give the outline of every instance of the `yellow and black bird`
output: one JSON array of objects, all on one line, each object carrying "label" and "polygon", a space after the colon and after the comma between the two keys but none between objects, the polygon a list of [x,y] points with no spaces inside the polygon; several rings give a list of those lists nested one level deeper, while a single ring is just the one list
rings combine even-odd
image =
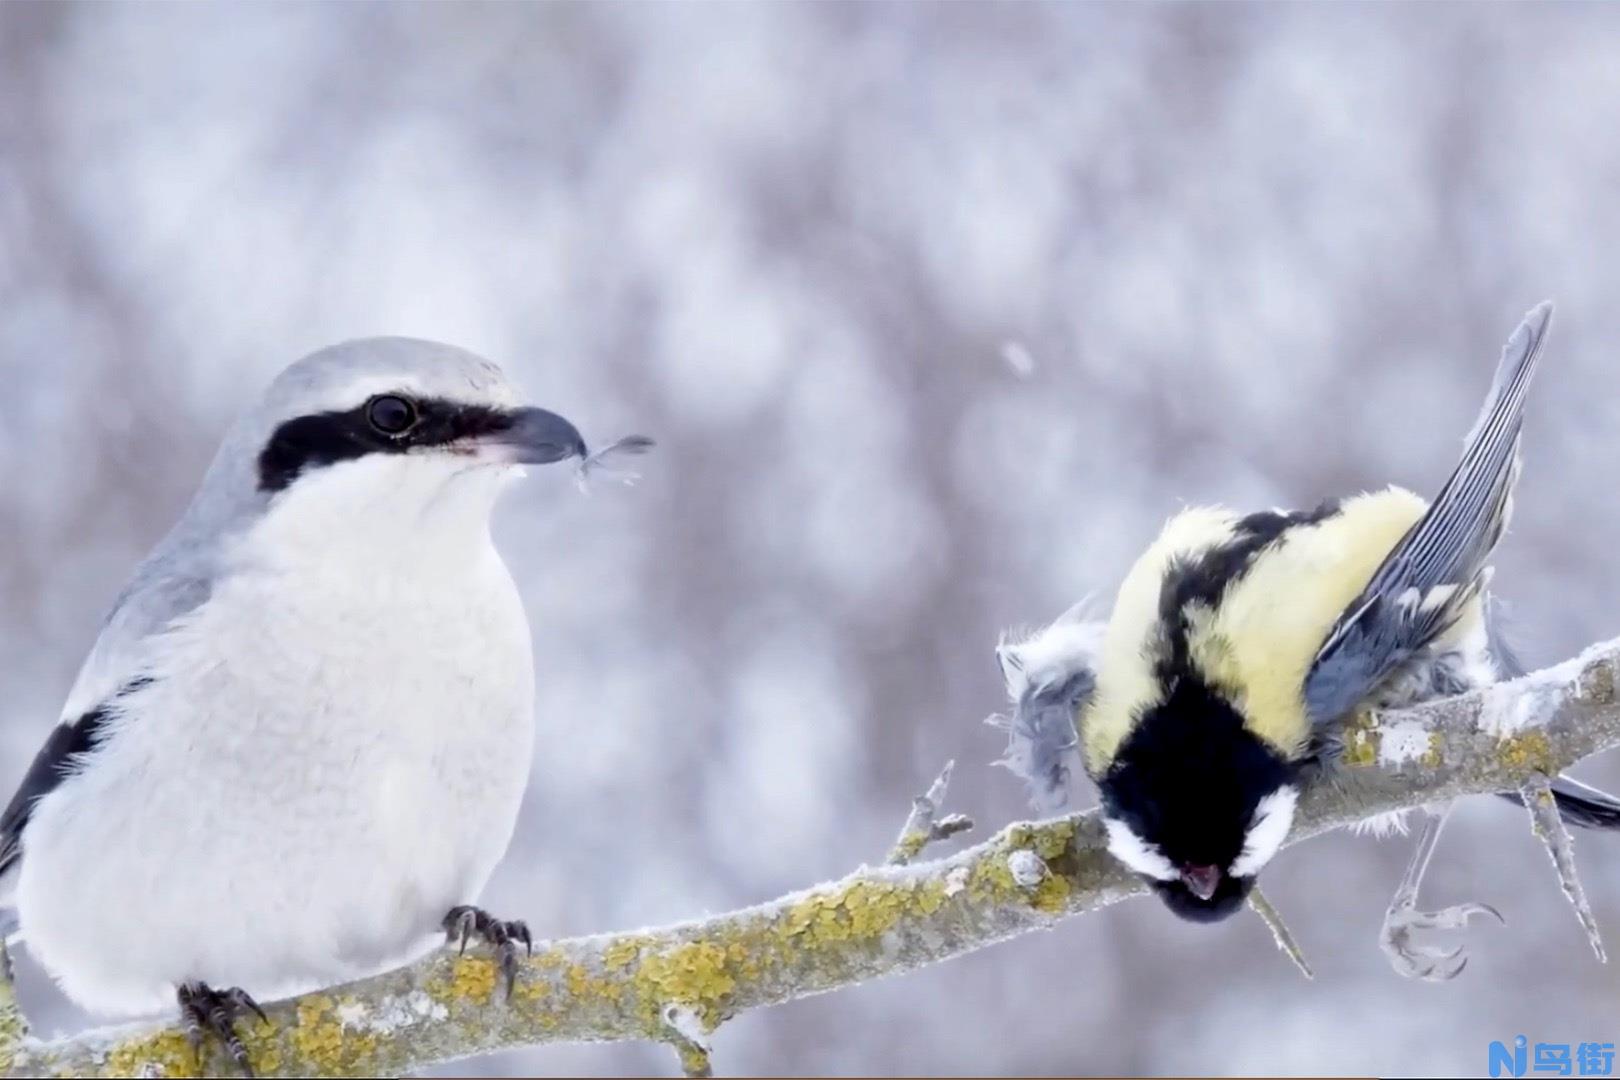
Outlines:
[{"label": "yellow and black bird", "polygon": [[[1171,519],[1126,575],[1105,627],[1072,612],[1026,640],[1004,641],[997,652],[1013,704],[1007,764],[1027,779],[1041,808],[1062,804],[1074,751],[1099,788],[1110,852],[1144,878],[1177,915],[1199,921],[1220,920],[1237,910],[1290,831],[1304,769],[1331,758],[1335,735],[1354,712],[1453,694],[1520,673],[1498,642],[1489,618],[1489,558],[1510,517],[1525,397],[1549,328],[1551,305],[1541,304],[1512,335],[1461,460],[1432,503],[1397,487],[1328,502],[1305,512],[1187,509]],[[1620,802],[1570,781],[1554,788],[1565,818],[1583,825],[1620,826]],[[1398,930],[1451,926],[1489,908],[1473,904],[1432,914],[1415,911],[1415,876],[1405,910],[1390,909]],[[1406,973],[1432,978],[1453,975],[1455,954],[1408,948]],[[1414,869],[1419,872],[1438,835],[1438,819],[1424,831]]]}]

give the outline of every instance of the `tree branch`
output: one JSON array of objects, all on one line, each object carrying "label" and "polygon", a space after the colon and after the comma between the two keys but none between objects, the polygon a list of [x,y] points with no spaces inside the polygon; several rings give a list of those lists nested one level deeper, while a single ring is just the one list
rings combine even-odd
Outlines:
[{"label": "tree branch", "polygon": [[[442,949],[403,969],[270,1007],[270,1026],[247,1025],[246,1042],[260,1076],[397,1074],[475,1054],[560,1041],[656,1040],[703,1052],[703,1036],[740,1011],[776,1004],[932,964],[1142,893],[1146,886],[1108,856],[1097,817],[1084,813],[1038,823],[1013,824],[982,844],[930,863],[861,868],[841,880],[739,911],[661,929],[566,940],[539,947],[522,969],[511,1004],[502,1005],[491,959]],[[1380,814],[1472,794],[1540,790],[1539,783],[1588,755],[1620,744],[1620,706],[1615,701],[1619,639],[1552,669],[1477,693],[1353,722],[1344,736],[1344,763],[1305,793],[1290,844]],[[0,1075],[196,1075],[200,1067],[177,1025],[100,1029],[50,1044],[28,1039],[0,988]],[[1555,851],[1561,878],[1574,875],[1568,851]],[[687,1068],[706,1069],[706,1053]]]},{"label": "tree branch", "polygon": [[0,1074],[9,1074],[15,1064],[16,1054],[28,1036],[28,1027],[16,1000],[11,962],[5,941],[5,934],[0,931]]}]

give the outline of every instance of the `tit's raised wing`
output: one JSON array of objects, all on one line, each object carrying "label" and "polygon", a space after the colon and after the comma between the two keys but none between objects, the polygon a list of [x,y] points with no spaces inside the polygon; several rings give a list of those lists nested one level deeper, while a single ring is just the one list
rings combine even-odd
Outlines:
[{"label": "tit's raised wing", "polygon": [[1041,813],[1050,813],[1066,805],[1073,766],[1079,761],[1076,717],[1095,689],[1096,668],[1106,628],[1105,624],[1087,621],[1085,601],[1080,602],[1048,626],[1018,641],[1005,637],[995,650],[1012,706],[1010,715],[993,715],[988,722],[1008,732],[1008,747],[999,762],[1026,782],[1032,805]]},{"label": "tit's raised wing", "polygon": [[1485,564],[1506,527],[1519,468],[1519,444],[1524,400],[1550,325],[1552,306],[1546,301],[1532,310],[1507,342],[1488,399],[1466,441],[1463,457],[1425,514],[1390,552],[1359,596],[1345,609],[1315,658],[1304,684],[1304,700],[1314,725],[1329,725],[1343,718],[1399,668],[1453,625],[1469,601],[1481,593],[1490,577]]}]

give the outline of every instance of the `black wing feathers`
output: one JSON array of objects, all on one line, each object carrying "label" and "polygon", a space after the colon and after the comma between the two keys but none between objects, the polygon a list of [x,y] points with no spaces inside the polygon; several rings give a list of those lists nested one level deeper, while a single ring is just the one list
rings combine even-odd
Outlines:
[{"label": "black wing feathers", "polygon": [[99,744],[115,703],[130,692],[148,684],[150,680],[142,678],[128,684],[106,704],[84,714],[75,721],[60,724],[54,729],[26,772],[18,789],[0,816],[0,878],[21,858],[21,835],[31,816],[36,802],[58,786],[72,771],[80,756],[94,749]]},{"label": "black wing feathers", "polygon": [[1524,401],[1550,324],[1552,306],[1545,302],[1531,311],[1506,344],[1490,395],[1467,440],[1462,459],[1424,516],[1389,554],[1356,600],[1346,609],[1317,656],[1305,684],[1305,700],[1314,724],[1332,723],[1346,714],[1407,660],[1447,630],[1485,583],[1485,564],[1507,524],[1518,467],[1518,452]]}]

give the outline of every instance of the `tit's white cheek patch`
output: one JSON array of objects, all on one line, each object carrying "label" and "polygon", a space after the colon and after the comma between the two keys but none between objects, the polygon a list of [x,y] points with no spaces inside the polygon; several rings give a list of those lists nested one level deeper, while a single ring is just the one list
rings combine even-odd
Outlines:
[{"label": "tit's white cheek patch", "polygon": [[1285,785],[1264,798],[1259,802],[1247,833],[1241,854],[1231,865],[1229,872],[1234,877],[1248,877],[1257,874],[1276,854],[1287,837],[1292,825],[1298,796],[1297,788]]},{"label": "tit's white cheek patch", "polygon": [[1108,849],[1111,854],[1135,872],[1162,881],[1176,880],[1180,875],[1170,861],[1161,853],[1157,847],[1141,838],[1122,821],[1108,817],[1104,822],[1108,838]]}]

